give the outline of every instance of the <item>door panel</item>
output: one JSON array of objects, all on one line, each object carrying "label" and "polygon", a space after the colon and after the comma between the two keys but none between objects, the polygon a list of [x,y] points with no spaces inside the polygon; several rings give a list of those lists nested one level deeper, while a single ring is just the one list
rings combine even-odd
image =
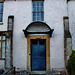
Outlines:
[{"label": "door panel", "polygon": [[43,40],[37,40],[33,39],[35,40],[31,40],[31,70],[34,71],[40,71],[43,70],[41,71],[46,70],[46,40],[42,39]]},{"label": "door panel", "polygon": [[39,58],[40,56],[39,63],[39,67],[40,65],[39,69],[42,70],[46,70],[46,41],[44,40],[39,40]]}]

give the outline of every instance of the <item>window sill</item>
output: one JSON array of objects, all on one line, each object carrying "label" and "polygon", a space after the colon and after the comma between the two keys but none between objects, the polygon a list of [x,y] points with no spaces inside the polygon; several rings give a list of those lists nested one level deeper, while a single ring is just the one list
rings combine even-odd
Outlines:
[{"label": "window sill", "polygon": [[0,25],[3,25],[3,22],[0,22]]}]

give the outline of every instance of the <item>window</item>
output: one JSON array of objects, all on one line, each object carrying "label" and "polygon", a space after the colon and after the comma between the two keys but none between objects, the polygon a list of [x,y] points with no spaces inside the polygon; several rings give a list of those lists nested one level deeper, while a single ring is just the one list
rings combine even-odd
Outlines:
[{"label": "window", "polygon": [[2,36],[0,33],[0,58],[5,58],[5,38],[6,38],[4,34]]},{"label": "window", "polygon": [[3,18],[3,3],[0,3],[0,22],[2,22]]},{"label": "window", "polygon": [[66,15],[63,19],[64,23],[64,27],[67,32],[69,29],[69,19]]},{"label": "window", "polygon": [[33,21],[44,21],[44,2],[42,1],[33,1]]}]

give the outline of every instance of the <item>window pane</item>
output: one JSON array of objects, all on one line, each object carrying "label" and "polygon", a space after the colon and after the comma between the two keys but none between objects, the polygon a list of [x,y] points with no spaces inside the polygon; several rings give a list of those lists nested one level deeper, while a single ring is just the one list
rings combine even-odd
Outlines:
[{"label": "window pane", "polygon": [[37,16],[40,16],[40,13],[37,13]]},{"label": "window pane", "polygon": [[0,42],[0,49],[1,47],[1,40]]},{"label": "window pane", "polygon": [[2,22],[3,14],[0,14],[0,22]]},{"label": "window pane", "polygon": [[0,59],[1,57],[1,41],[0,43]]},{"label": "window pane", "polygon": [[33,21],[36,21],[36,17],[33,17]]},{"label": "window pane", "polygon": [[9,19],[9,23],[12,23],[12,19]]},{"label": "window pane", "polygon": [[37,11],[39,11],[39,7],[37,7]]},{"label": "window pane", "polygon": [[37,3],[37,6],[39,6],[39,2],[35,2]]},{"label": "window pane", "polygon": [[0,22],[2,22],[3,14],[3,3],[0,3]]},{"label": "window pane", "polygon": [[5,58],[5,48],[6,47],[2,48],[2,58]]},{"label": "window pane", "polygon": [[43,7],[40,7],[39,11],[43,11]]},{"label": "window pane", "polygon": [[[3,12],[3,3],[0,3],[0,12],[2,12]],[[2,10],[2,11],[1,11],[1,10]]]},{"label": "window pane", "polygon": [[3,13],[3,7],[0,7],[0,13]]},{"label": "window pane", "polygon": [[43,6],[43,2],[40,2],[40,6]]},{"label": "window pane", "polygon": [[6,41],[2,42],[2,58],[5,58],[5,42]]},{"label": "window pane", "polygon": [[0,39],[1,41],[1,37],[0,35]]},{"label": "window pane", "polygon": [[44,13],[41,13],[41,19],[43,22],[44,18]]},{"label": "window pane", "polygon": [[5,41],[2,42],[2,47],[5,47]]},{"label": "window pane", "polygon": [[2,40],[5,40],[5,36],[2,36]]},{"label": "window pane", "polygon": [[3,3],[0,3],[0,7],[3,7]]},{"label": "window pane", "polygon": [[37,11],[36,7],[33,7],[33,11]]},{"label": "window pane", "polygon": [[37,18],[38,22],[40,20],[38,16]]},{"label": "window pane", "polygon": [[33,16],[36,16],[36,14],[37,13],[33,12]]},{"label": "window pane", "polygon": [[36,2],[33,2],[33,6],[36,6]]}]

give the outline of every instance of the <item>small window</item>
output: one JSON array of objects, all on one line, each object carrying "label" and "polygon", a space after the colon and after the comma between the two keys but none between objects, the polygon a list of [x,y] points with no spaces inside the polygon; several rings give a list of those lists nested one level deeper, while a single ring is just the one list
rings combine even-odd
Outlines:
[{"label": "small window", "polygon": [[4,35],[0,35],[0,58],[3,58],[1,59],[5,58],[5,42],[6,44],[5,40],[6,36]]},{"label": "small window", "polygon": [[68,17],[64,17],[63,19],[65,30],[69,30],[69,18]]},{"label": "small window", "polygon": [[3,3],[0,3],[0,22],[4,21],[3,20]]},{"label": "small window", "polygon": [[44,21],[44,1],[33,1],[33,21]]}]

